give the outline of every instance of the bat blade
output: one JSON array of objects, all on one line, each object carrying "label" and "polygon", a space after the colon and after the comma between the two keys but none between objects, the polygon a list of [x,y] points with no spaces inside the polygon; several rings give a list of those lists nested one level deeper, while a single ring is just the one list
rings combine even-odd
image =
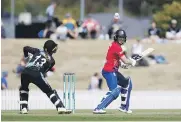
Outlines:
[{"label": "bat blade", "polygon": [[153,48],[149,48],[147,49],[140,54],[132,58],[137,61],[141,60],[141,59],[149,54],[155,50]]},{"label": "bat blade", "polygon": [[148,55],[149,54],[154,51],[154,48],[149,48],[147,49],[141,53],[141,56],[144,57]]}]

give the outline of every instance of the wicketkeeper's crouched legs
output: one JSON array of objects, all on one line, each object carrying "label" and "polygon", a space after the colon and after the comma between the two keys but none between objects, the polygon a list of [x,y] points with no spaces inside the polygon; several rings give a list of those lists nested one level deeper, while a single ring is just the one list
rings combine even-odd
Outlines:
[{"label": "wicketkeeper's crouched legs", "polygon": [[19,89],[20,103],[20,111],[24,108],[28,109],[28,103],[29,89],[28,88],[29,84],[29,80],[31,80],[29,76],[30,75],[24,74],[22,72],[21,77],[21,85]]},{"label": "wicketkeeper's crouched legs", "polygon": [[56,91],[57,90],[53,90],[46,80],[42,74],[38,76],[36,76],[34,77],[28,74],[23,74],[22,72],[21,77],[21,85],[19,90],[20,100],[20,110],[24,109],[22,108],[27,108],[28,110],[28,102],[29,90],[28,88],[30,81],[38,87],[48,96],[51,101],[56,107],[57,108],[64,108],[64,106],[61,100]]},{"label": "wicketkeeper's crouched legs", "polygon": [[20,110],[24,109],[22,108],[27,108],[28,110],[28,99],[29,95],[29,91],[27,88],[26,90],[22,88],[22,85],[19,90],[20,100]]},{"label": "wicketkeeper's crouched legs", "polygon": [[56,107],[57,108],[61,107],[62,108],[63,107],[64,109],[64,106],[61,100],[56,91],[57,90],[53,90],[46,80],[42,74],[40,75],[42,76],[35,80],[38,82],[33,83],[36,85],[48,96],[51,101]]},{"label": "wicketkeeper's crouched legs", "polygon": [[47,93],[46,93],[49,98],[51,101],[56,107],[56,108],[60,108],[58,107],[62,108],[63,107],[64,108],[65,107],[62,102],[59,96],[58,95],[56,90],[52,90],[51,92]]}]

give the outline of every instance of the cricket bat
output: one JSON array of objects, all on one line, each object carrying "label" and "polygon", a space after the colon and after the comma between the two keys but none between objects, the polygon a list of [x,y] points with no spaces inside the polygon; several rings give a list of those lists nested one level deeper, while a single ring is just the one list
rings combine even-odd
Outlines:
[{"label": "cricket bat", "polygon": [[155,50],[152,48],[148,48],[148,49],[141,53],[142,57],[146,56]]},{"label": "cricket bat", "polygon": [[[147,49],[140,54],[137,55],[131,58],[137,61],[141,60],[141,59],[149,54],[154,51],[154,48],[149,48]],[[126,65],[120,60],[122,66]],[[126,67],[129,68],[129,67],[130,66]]]},{"label": "cricket bat", "polygon": [[138,61],[141,60],[141,59],[149,54],[154,51],[154,48],[149,48],[144,51],[139,55],[141,57],[137,59],[134,60]]}]

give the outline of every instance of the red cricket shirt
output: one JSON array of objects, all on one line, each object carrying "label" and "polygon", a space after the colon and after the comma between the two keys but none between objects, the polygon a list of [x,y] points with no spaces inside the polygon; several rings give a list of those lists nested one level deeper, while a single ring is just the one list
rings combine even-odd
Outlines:
[{"label": "red cricket shirt", "polygon": [[112,42],[111,46],[109,46],[109,47],[106,58],[106,63],[104,65],[103,70],[108,72],[112,72],[117,68],[119,68],[119,61],[122,56],[124,56],[124,54],[121,46],[116,42]]}]

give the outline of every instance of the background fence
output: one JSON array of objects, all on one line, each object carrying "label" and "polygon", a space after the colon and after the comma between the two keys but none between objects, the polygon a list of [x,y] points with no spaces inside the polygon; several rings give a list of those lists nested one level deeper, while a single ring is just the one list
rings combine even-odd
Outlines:
[{"label": "background fence", "polygon": [[[133,91],[132,93],[131,102],[131,106],[129,106],[133,109],[181,109],[181,91]],[[94,108],[99,102],[103,96],[104,94],[105,96],[106,91],[92,91],[78,90],[75,95],[76,101],[76,109],[94,109]],[[52,104],[46,95],[47,94],[43,94],[40,90],[31,90],[29,94],[29,107],[31,110],[34,109],[55,109],[54,105]],[[18,110],[19,108],[19,91],[17,90],[5,90],[1,92],[1,109],[4,110]],[[111,109],[115,109],[119,107],[120,103],[120,98],[119,98],[113,102],[108,108]],[[63,91],[59,90],[58,89],[58,94],[59,94],[62,99],[63,97]]]}]

